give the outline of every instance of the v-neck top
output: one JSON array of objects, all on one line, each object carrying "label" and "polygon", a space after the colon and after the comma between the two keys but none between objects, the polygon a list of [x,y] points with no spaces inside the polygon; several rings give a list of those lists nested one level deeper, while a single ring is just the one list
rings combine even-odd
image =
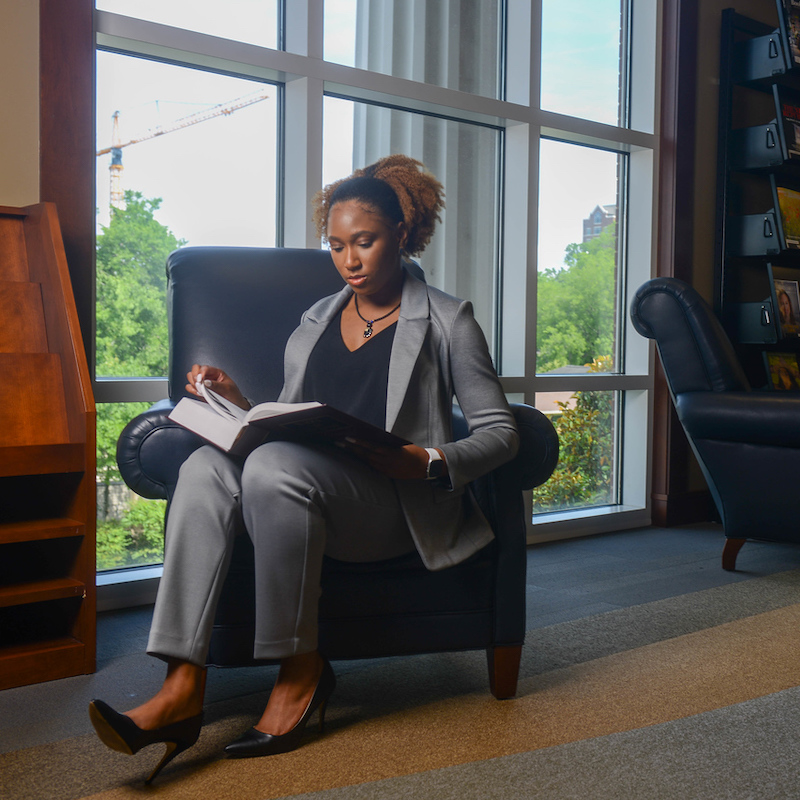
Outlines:
[{"label": "v-neck top", "polygon": [[365,344],[353,351],[349,351],[341,337],[341,311],[331,321],[319,339],[309,358],[304,379],[303,400],[325,403],[381,428],[385,428],[389,362],[396,329],[396,323],[372,335]]}]

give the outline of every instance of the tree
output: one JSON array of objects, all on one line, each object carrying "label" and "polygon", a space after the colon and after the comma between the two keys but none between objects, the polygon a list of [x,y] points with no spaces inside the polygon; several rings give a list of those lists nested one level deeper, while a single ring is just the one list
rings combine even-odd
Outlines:
[{"label": "tree", "polygon": [[[537,318],[537,373],[545,373],[569,365],[584,365],[592,372],[612,371],[615,340],[616,269],[616,226],[611,224],[597,237],[581,244],[567,246],[564,269],[547,269],[539,275]],[[558,403],[559,412],[552,417],[559,437],[560,453],[559,462],[550,480],[532,492],[536,511],[550,511],[612,502],[614,434],[614,393],[609,391],[581,391],[573,394],[569,401]]]},{"label": "tree", "polygon": [[[614,444],[614,393],[610,391],[581,391],[573,394],[569,402],[559,402],[560,413],[552,419],[559,439],[559,461],[550,479],[543,485],[533,490],[534,510],[541,512],[611,503],[614,478],[613,462]],[[589,367],[590,372],[607,372],[613,370],[613,361],[609,356],[593,360]]]},{"label": "tree", "polygon": [[187,243],[175,237],[169,229],[153,217],[161,202],[160,198],[147,200],[139,192],[125,191],[125,209],[112,209],[111,220],[97,239],[97,299],[96,318],[97,374],[105,376],[157,376],[167,374],[166,278],[164,265],[169,252]]},{"label": "tree", "polygon": [[[154,218],[162,200],[144,198],[140,192],[125,191],[125,208],[113,208],[110,221],[97,238],[96,294],[96,375],[101,376],[161,376],[167,374],[168,346],[165,261],[170,252],[185,244]],[[98,526],[98,559],[101,569],[132,562],[131,550],[140,557],[150,557],[157,550],[158,526],[163,518],[163,505],[136,501],[120,522],[106,521]],[[121,480],[116,461],[116,442],[125,424],[147,407],[146,403],[106,404],[97,406],[97,477],[106,489],[101,506],[101,519],[107,518],[109,485]]]},{"label": "tree", "polygon": [[[170,252],[186,243],[153,218],[161,203],[160,199],[145,199],[140,192],[125,191],[125,208],[112,208],[110,223],[97,238],[96,295],[96,375],[101,376],[162,376],[167,374],[168,346],[165,261]],[[146,408],[146,404],[102,404],[98,409],[98,475],[106,484],[120,479],[116,464],[116,441],[124,425],[135,415]]]},{"label": "tree", "polygon": [[614,352],[615,332],[616,264],[616,226],[612,223],[597,237],[585,243],[567,245],[564,269],[548,268],[539,274],[537,310],[537,372],[541,374],[568,365],[583,365],[602,355]]}]

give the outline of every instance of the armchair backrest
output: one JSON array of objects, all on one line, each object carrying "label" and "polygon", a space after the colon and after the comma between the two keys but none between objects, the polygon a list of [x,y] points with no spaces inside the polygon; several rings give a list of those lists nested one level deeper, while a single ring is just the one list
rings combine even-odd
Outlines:
[{"label": "armchair backrest", "polygon": [[175,401],[184,395],[185,376],[194,362],[220,366],[235,379],[246,396],[262,401],[277,398],[283,383],[283,356],[286,340],[299,323],[302,313],[317,300],[342,289],[343,283],[327,251],[306,249],[221,247],[187,247],[174,251],[167,259],[169,343],[169,397]]},{"label": "armchair backrest", "polygon": [[750,387],[730,341],[721,324],[707,303],[690,285],[673,278],[657,278],[647,282],[638,289],[631,305],[630,313],[633,325],[641,335],[656,340],[663,367],[673,396],[696,391],[748,391]]}]

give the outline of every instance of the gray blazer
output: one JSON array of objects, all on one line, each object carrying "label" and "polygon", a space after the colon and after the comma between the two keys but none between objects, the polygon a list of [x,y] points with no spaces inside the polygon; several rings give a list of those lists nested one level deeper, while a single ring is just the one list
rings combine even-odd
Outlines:
[{"label": "gray blazer", "polygon": [[[425,481],[396,481],[397,491],[410,530],[422,560],[429,569],[438,570],[461,562],[494,539],[491,529],[466,484],[513,458],[519,446],[516,426],[490,358],[483,333],[474,318],[471,305],[430,286],[407,272],[402,295],[402,303],[390,358],[387,397],[386,429],[423,447],[439,447],[445,455],[452,488]],[[279,400],[283,402],[301,402],[307,361],[321,334],[351,296],[352,290],[348,285],[340,292],[321,300],[304,313],[301,323],[288,341],[285,352],[285,382]],[[470,436],[453,442],[452,409],[455,397],[469,424]]]}]

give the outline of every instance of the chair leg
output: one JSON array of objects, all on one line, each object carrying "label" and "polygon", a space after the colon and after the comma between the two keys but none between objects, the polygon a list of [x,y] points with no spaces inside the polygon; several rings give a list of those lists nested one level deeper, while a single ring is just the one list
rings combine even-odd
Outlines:
[{"label": "chair leg", "polygon": [[733,538],[728,538],[725,543],[722,555],[722,568],[727,571],[734,571],[737,556],[747,539]]},{"label": "chair leg", "polygon": [[495,646],[487,648],[487,658],[489,671],[490,689],[495,698],[502,700],[514,697],[516,693],[521,656],[522,646]]}]

